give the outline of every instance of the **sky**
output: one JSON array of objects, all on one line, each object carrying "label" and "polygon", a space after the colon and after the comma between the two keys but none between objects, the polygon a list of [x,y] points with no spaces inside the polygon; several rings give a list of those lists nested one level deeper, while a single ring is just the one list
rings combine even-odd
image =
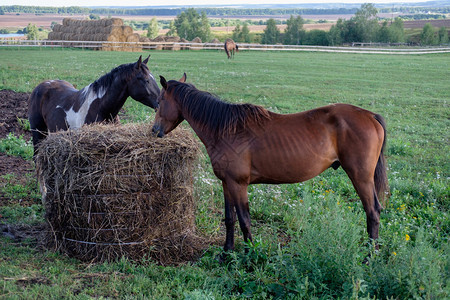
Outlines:
[{"label": "sky", "polygon": [[367,2],[374,3],[422,2],[427,0],[346,0],[124,0],[45,0],[0,0],[0,5],[16,5],[39,6],[64,7],[73,6],[153,6],[158,6],[181,5],[185,6],[192,5],[225,5],[248,4],[290,4],[313,3],[363,3]]}]

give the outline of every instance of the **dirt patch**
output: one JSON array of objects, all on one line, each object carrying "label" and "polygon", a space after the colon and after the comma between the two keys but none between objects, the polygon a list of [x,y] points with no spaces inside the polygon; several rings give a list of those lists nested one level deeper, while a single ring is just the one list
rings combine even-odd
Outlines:
[{"label": "dirt patch", "polygon": [[0,90],[0,138],[4,138],[11,132],[18,136],[23,135],[26,140],[32,137],[30,131],[24,129],[22,121],[27,120],[28,100],[30,94],[28,93],[15,92],[11,90]]},{"label": "dirt patch", "polygon": [[[22,121],[27,119],[27,111],[29,94],[25,93],[15,92],[11,90],[0,90],[0,139],[7,137],[9,133],[13,133],[17,137],[22,136],[26,140],[31,140],[31,135],[30,131],[24,129]],[[3,153],[0,153],[0,188],[4,187],[8,184],[18,184],[25,185],[30,174],[34,174],[34,167],[32,162],[19,157],[7,155]],[[0,190],[0,205],[4,205],[10,203],[11,199]],[[14,178],[5,178],[6,174],[13,174]],[[24,201],[23,203],[28,203],[28,201]]]}]

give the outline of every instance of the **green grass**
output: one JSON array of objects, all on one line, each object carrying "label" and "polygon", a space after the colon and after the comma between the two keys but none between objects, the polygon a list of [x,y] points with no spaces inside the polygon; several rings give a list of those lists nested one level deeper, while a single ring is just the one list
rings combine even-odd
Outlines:
[{"label": "green grass", "polygon": [[[329,170],[305,183],[289,185],[256,185],[249,188],[250,209],[255,240],[254,245],[244,245],[239,233],[236,250],[223,265],[216,260],[221,246],[212,246],[198,262],[176,267],[162,267],[148,261],[140,264],[123,259],[114,263],[84,264],[52,252],[42,250],[29,240],[19,242],[0,237],[0,298],[67,298],[84,299],[92,297],[165,299],[170,298],[192,299],[285,298],[291,299],[336,298],[354,299],[367,297],[403,299],[410,298],[442,299],[450,297],[449,276],[449,182],[450,174],[449,153],[449,54],[418,55],[344,54],[301,52],[241,51],[230,61],[222,51],[152,51],[149,65],[154,75],[162,75],[169,79],[179,79],[185,71],[188,81],[231,102],[251,102],[284,114],[339,102],[354,104],[381,114],[387,120],[388,134],[387,157],[391,195],[381,216],[380,250],[376,252],[366,238],[364,212],[351,183],[342,170]],[[42,81],[48,79],[65,79],[81,88],[118,65],[138,60],[139,53],[96,52],[83,50],[39,49],[0,49],[0,89],[29,92]],[[198,203],[196,225],[203,234],[223,238],[223,201],[221,184],[215,177],[206,156],[201,158],[195,177],[195,196]],[[11,202],[0,208],[0,224],[33,224],[41,222],[44,211],[39,203],[25,208],[15,203],[11,194]],[[153,112],[130,99],[125,106],[127,121],[153,120]],[[37,187],[33,184],[24,188],[37,194]],[[362,263],[368,252],[372,254],[367,265]]]},{"label": "green grass", "polygon": [[6,138],[0,140],[0,152],[7,153],[5,154],[19,156],[25,159],[31,159],[33,156],[33,150],[32,145],[30,141],[26,141],[23,136],[17,137],[13,133],[9,133]]}]

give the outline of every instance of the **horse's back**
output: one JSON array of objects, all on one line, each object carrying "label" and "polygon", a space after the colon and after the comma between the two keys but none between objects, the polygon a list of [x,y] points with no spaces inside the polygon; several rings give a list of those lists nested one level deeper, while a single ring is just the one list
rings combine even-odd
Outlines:
[{"label": "horse's back", "polygon": [[288,183],[304,181],[316,176],[343,158],[344,162],[355,153],[368,153],[375,155],[379,155],[382,139],[383,128],[377,121],[374,113],[355,106],[344,104],[335,104],[293,114],[279,114],[271,113],[271,120],[267,122],[264,128],[251,130],[252,165],[254,175],[252,181],[257,182],[280,183]]},{"label": "horse's back", "polygon": [[41,102],[49,99],[52,95],[57,95],[76,92],[78,91],[73,85],[66,81],[60,80],[49,80],[41,83],[35,87],[31,94],[30,99],[30,103]]},{"label": "horse's back", "polygon": [[[55,111],[59,107],[64,107],[66,102],[70,102],[65,99],[71,99],[78,91],[73,85],[66,81],[60,80],[49,80],[41,83],[33,90],[30,96],[28,106],[28,115],[31,129],[37,129],[43,131],[49,130],[54,132],[56,128],[53,123],[57,123],[51,119],[59,118]],[[65,129],[65,125],[62,121],[58,121],[58,128]]]}]

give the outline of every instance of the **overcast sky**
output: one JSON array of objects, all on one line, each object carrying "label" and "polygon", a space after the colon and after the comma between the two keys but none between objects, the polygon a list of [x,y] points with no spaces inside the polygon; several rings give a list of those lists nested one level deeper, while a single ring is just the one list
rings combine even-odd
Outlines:
[{"label": "overcast sky", "polygon": [[427,0],[345,0],[125,0],[127,1],[121,0],[1,0],[0,5],[17,5],[61,7],[76,6],[156,6],[181,5],[185,6],[190,5],[218,5],[253,4],[290,4],[313,3],[366,3],[364,2],[375,3],[412,2],[423,2]]}]

